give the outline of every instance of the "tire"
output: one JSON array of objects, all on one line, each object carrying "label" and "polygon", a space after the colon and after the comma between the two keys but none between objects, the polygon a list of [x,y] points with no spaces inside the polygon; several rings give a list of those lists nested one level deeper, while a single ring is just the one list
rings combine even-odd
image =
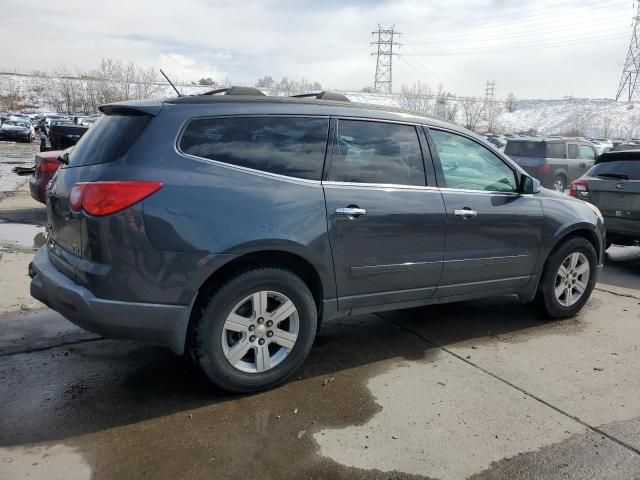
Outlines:
[{"label": "tire", "polygon": [[[208,295],[192,327],[190,337],[190,347],[192,356],[211,381],[225,390],[236,392],[252,392],[271,388],[281,383],[294,373],[306,358],[314,341],[317,324],[317,309],[313,296],[304,282],[290,271],[278,268],[259,268],[242,272]],[[292,302],[295,312],[288,315],[284,321],[277,318],[278,308],[287,305],[286,312],[280,311],[281,317],[292,308],[286,301]],[[259,306],[260,302],[268,304],[264,310]],[[233,353],[238,352],[247,351],[239,357]],[[267,302],[261,295],[257,292],[265,292]],[[292,346],[286,349],[281,343]],[[298,335],[292,343],[294,332]],[[231,314],[235,314],[230,322]]]},{"label": "tire", "polygon": [[[595,286],[597,269],[597,256],[594,247],[588,240],[578,237],[574,237],[567,240],[552,252],[546,262],[535,302],[542,311],[552,318],[560,319],[573,316],[581,310],[588,300]],[[588,280],[583,274],[578,273],[583,269],[582,265],[586,262],[588,266]],[[563,277],[559,269],[563,264],[570,274]],[[572,267],[571,257],[578,259],[577,267]],[[575,281],[573,285],[565,283],[562,289],[562,284],[568,280]],[[558,297],[556,287],[562,294]],[[578,288],[583,288],[583,292],[579,294]]]},{"label": "tire", "polygon": [[563,193],[565,192],[567,186],[567,182],[565,178],[563,176],[559,175],[555,177],[553,185],[553,190]]}]

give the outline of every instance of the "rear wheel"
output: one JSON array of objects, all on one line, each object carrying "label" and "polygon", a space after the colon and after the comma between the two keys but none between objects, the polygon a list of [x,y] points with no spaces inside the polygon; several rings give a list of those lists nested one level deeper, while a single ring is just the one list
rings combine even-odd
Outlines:
[{"label": "rear wheel", "polygon": [[568,240],[553,252],[547,260],[536,299],[539,306],[550,316],[554,318],[565,318],[573,316],[581,310],[588,300],[595,285],[597,262],[596,252],[592,244],[584,238],[575,237]]},{"label": "rear wheel", "polygon": [[239,392],[250,392],[269,388],[282,382],[297,369],[309,353],[315,336],[317,321],[317,309],[312,295],[305,283],[292,272],[277,268],[262,268],[245,272],[233,278],[210,295],[195,321],[191,336],[191,347],[193,356],[212,382],[224,389]]}]

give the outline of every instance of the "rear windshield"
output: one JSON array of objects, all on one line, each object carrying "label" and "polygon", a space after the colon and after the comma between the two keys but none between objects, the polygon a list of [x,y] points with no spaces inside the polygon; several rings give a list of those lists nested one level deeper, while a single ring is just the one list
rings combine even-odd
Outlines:
[{"label": "rear windshield", "polygon": [[69,158],[69,167],[75,167],[105,163],[113,161],[121,157],[127,152],[149,123],[152,117],[148,115],[140,114],[132,115],[115,114],[107,115],[102,116],[80,140],[75,147]]},{"label": "rear windshield", "polygon": [[519,140],[517,141],[509,140],[505,148],[504,153],[510,156],[541,158],[564,158],[564,143],[549,143],[538,141],[525,141]]},{"label": "rear windshield", "polygon": [[640,180],[640,160],[628,160],[626,161],[621,161],[603,162],[592,167],[588,173],[588,176],[597,177],[603,174],[608,174],[625,175],[630,180]]}]

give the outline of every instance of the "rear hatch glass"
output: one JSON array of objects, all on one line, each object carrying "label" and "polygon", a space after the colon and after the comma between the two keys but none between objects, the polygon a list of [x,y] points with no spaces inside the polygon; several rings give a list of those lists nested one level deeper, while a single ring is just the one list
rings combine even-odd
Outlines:
[{"label": "rear hatch glass", "polygon": [[88,133],[83,136],[77,144],[70,158],[68,167],[76,167],[104,163],[114,161],[125,154],[149,123],[152,117],[144,114],[105,114],[93,126]]},{"label": "rear hatch glass", "polygon": [[84,214],[72,211],[69,205],[69,194],[75,183],[99,180],[106,164],[122,157],[127,153],[153,117],[145,114],[118,114],[104,114],[89,131],[82,137],[69,156],[69,163],[58,170],[51,188],[48,193],[47,209],[50,237],[58,247],[75,256],[84,256],[85,248],[83,237]]}]

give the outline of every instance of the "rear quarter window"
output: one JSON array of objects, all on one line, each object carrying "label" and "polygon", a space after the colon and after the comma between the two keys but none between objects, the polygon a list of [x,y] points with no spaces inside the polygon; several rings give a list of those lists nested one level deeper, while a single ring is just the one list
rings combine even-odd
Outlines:
[{"label": "rear quarter window", "polygon": [[505,148],[504,154],[511,156],[541,158],[545,158],[546,154],[545,149],[545,145],[543,142],[523,141],[517,141],[509,140]]},{"label": "rear quarter window", "polygon": [[131,147],[150,122],[153,117],[143,114],[105,114],[100,117],[87,133],[83,135],[70,154],[69,167],[85,166],[110,162],[122,157]]},{"label": "rear quarter window", "polygon": [[329,120],[325,118],[297,117],[266,117],[223,117],[195,119],[188,123],[179,141],[179,148],[183,153],[229,164],[282,175],[311,180],[321,180],[329,127]]}]

